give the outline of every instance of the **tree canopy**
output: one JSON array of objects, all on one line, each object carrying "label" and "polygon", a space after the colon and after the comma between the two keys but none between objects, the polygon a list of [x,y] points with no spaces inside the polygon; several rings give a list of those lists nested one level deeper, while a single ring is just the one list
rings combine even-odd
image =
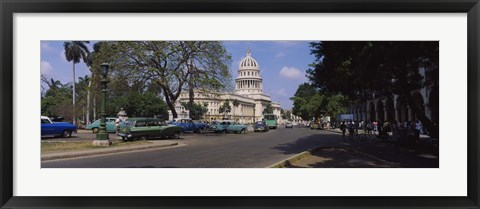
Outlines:
[{"label": "tree canopy", "polygon": [[227,53],[221,42],[207,41],[133,41],[123,42],[108,42],[108,47],[102,46],[101,52],[102,56],[101,60],[110,63],[113,70],[112,75],[115,77],[127,77],[131,81],[138,81],[144,83],[155,83],[161,91],[168,107],[172,112],[173,116],[177,118],[177,113],[175,109],[175,103],[179,97],[182,90],[191,89],[190,93],[191,101],[193,101],[193,88],[213,90],[218,90],[228,88],[227,84],[231,76],[229,70],[231,59]]},{"label": "tree canopy", "polygon": [[[315,61],[307,71],[307,75],[313,85],[321,91],[331,94],[340,94],[344,95],[350,99],[358,101],[364,101],[372,98],[372,94],[378,97],[397,95],[403,100],[407,102],[409,106],[422,122],[429,132],[433,133],[434,129],[432,121],[425,116],[414,103],[411,93],[416,90],[418,90],[426,85],[438,85],[439,41],[355,41],[351,42],[335,41],[311,42],[311,52],[315,57]],[[420,69],[424,69],[425,73],[423,76]]]}]

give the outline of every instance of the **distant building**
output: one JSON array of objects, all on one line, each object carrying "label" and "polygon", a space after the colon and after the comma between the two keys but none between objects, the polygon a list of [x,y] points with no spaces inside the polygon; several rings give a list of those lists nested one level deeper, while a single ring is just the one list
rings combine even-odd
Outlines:
[{"label": "distant building", "polygon": [[[263,80],[260,73],[260,68],[256,60],[251,55],[250,50],[247,50],[246,57],[241,60],[239,65],[237,78],[235,80],[235,92],[216,92],[198,89],[194,91],[194,102],[201,105],[206,105],[207,109],[207,112],[204,117],[205,120],[209,121],[213,119],[219,120],[225,117],[243,123],[251,123],[262,119],[264,110],[267,105],[271,104],[274,113],[280,120],[281,116],[281,106],[279,102],[272,102],[270,96],[263,93]],[[182,109],[185,114],[186,110],[180,105],[183,102],[188,102],[189,98],[188,92],[182,92],[177,102],[178,109]],[[220,113],[219,109],[228,98],[228,100],[231,107],[231,113]],[[234,100],[238,100],[239,104],[237,107],[233,105]],[[169,110],[170,119],[174,118]]]}]

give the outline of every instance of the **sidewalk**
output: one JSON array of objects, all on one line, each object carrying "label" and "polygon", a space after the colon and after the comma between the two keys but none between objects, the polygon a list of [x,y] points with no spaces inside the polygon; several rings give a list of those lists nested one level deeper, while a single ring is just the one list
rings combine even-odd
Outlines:
[{"label": "sidewalk", "polygon": [[431,147],[417,146],[409,147],[391,142],[380,141],[368,142],[355,140],[343,139],[340,130],[322,130],[338,134],[338,139],[337,143],[318,147],[298,154],[288,159],[270,166],[276,168],[439,168],[439,163],[438,146],[429,146]]},{"label": "sidewalk", "polygon": [[59,159],[72,158],[90,156],[96,155],[116,153],[134,151],[149,149],[165,148],[167,147],[178,146],[183,145],[176,141],[166,140],[152,140],[151,143],[146,144],[130,145],[115,147],[98,148],[85,150],[73,151],[62,152],[58,153],[42,154],[41,157],[41,161],[54,160]]}]

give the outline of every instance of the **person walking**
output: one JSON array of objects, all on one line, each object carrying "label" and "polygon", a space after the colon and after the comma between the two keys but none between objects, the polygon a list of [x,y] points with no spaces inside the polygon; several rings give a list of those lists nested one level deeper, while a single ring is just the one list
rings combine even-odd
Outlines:
[{"label": "person walking", "polygon": [[127,114],[122,107],[121,109],[117,115],[117,117],[115,121],[115,126],[116,134],[118,134],[119,128],[119,126],[120,124],[125,122],[128,118]]},{"label": "person walking", "polygon": [[344,122],[342,122],[340,126],[340,129],[342,132],[343,139],[345,139],[345,137],[346,127]]}]

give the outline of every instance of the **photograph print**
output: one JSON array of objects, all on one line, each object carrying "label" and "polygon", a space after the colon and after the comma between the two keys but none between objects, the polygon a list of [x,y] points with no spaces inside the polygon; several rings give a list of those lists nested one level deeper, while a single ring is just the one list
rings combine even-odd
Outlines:
[{"label": "photograph print", "polygon": [[41,168],[310,168],[439,168],[439,41],[323,41],[319,40],[297,41],[41,41]]}]

